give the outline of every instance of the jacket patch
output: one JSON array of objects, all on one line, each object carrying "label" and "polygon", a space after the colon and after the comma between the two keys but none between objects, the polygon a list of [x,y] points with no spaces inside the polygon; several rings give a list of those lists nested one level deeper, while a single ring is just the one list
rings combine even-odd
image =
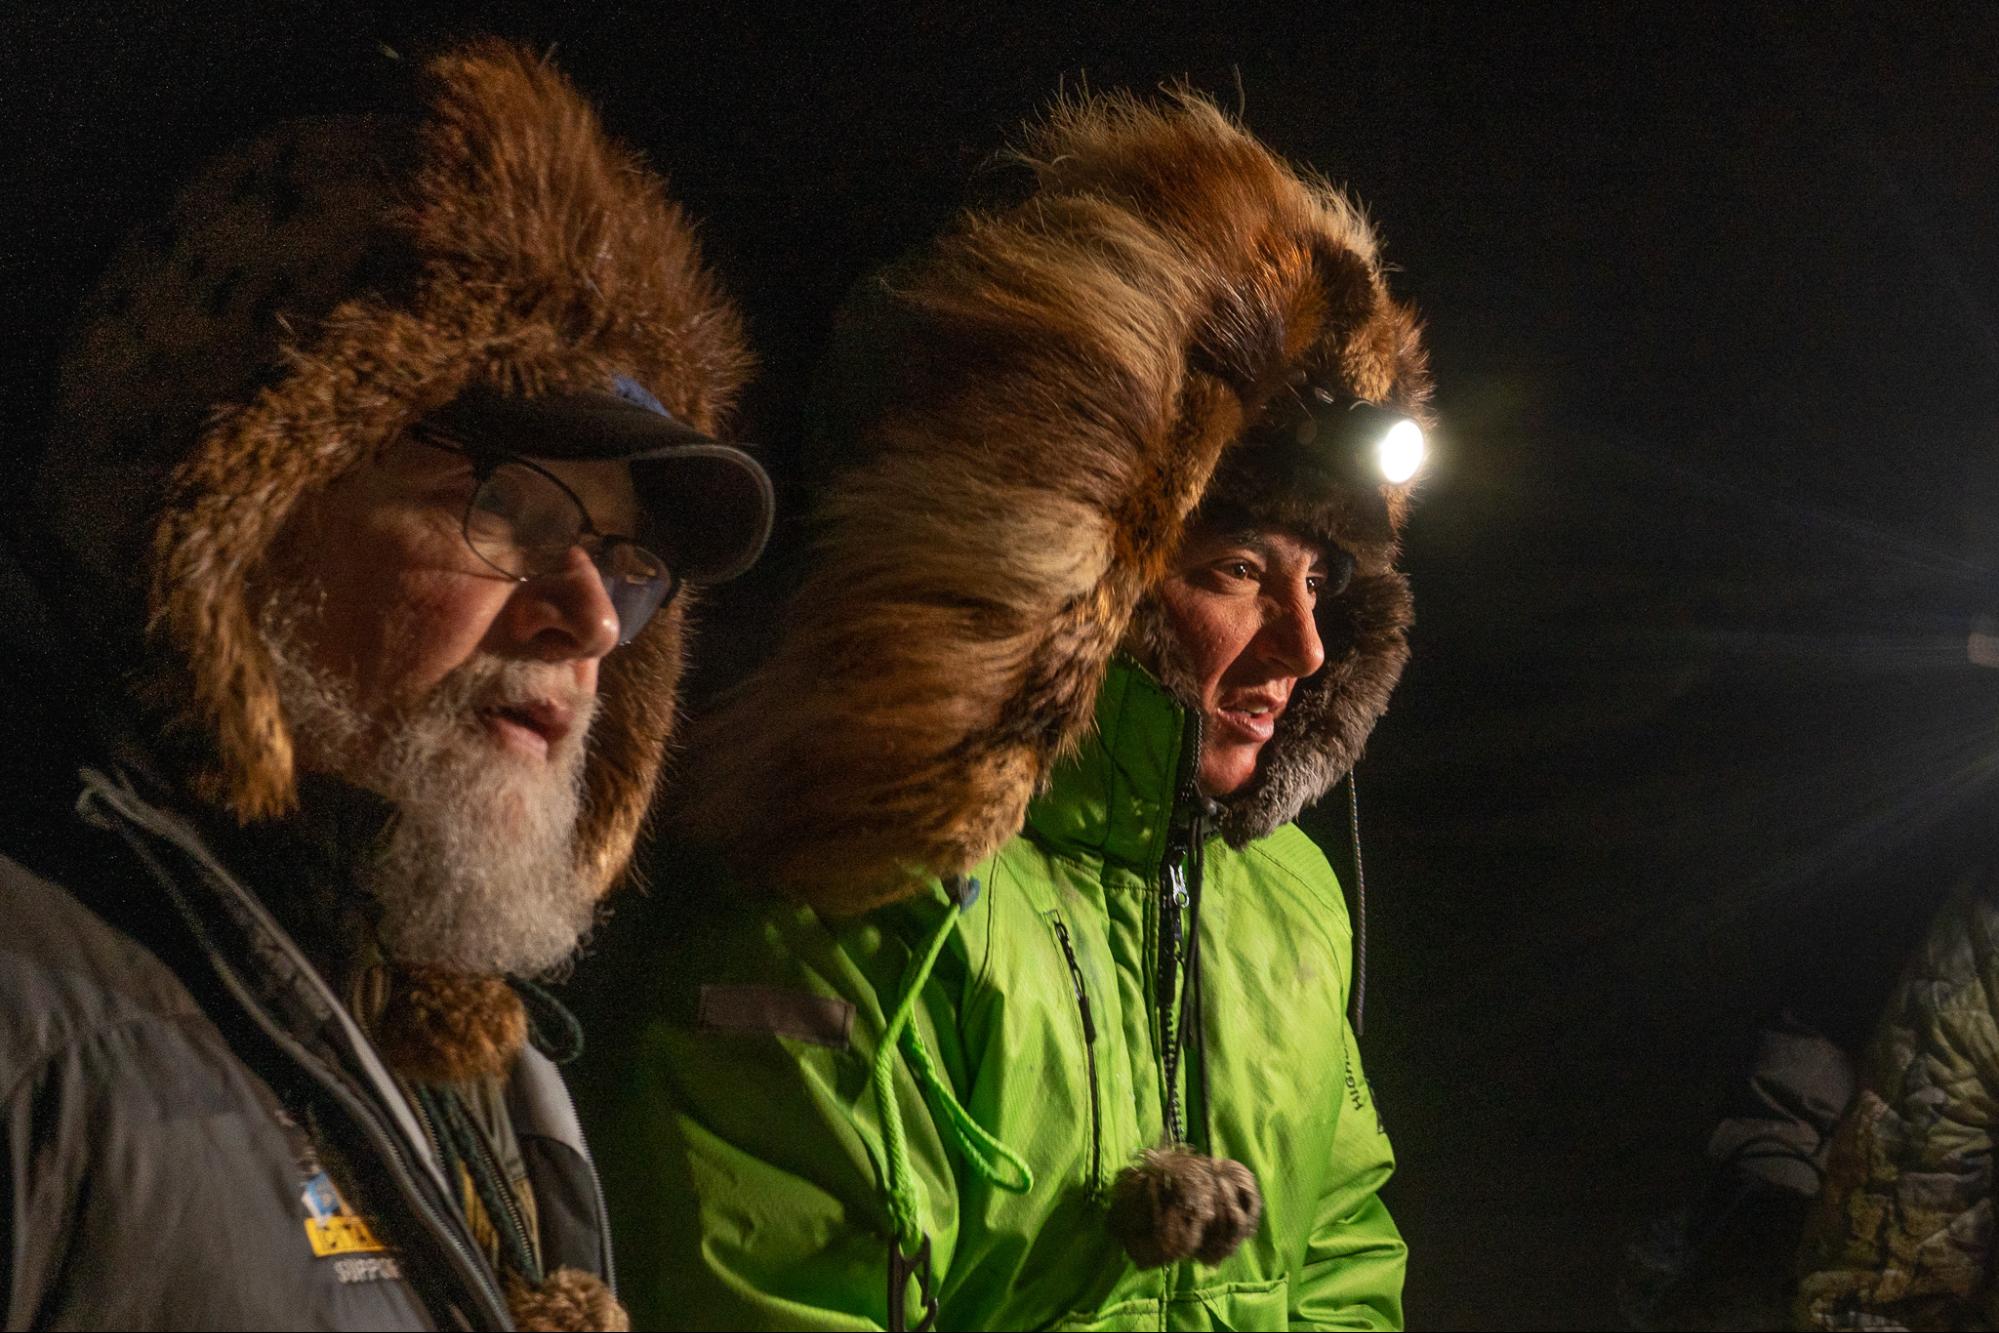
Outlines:
[{"label": "jacket patch", "polygon": [[701,987],[697,1019],[699,1026],[708,1031],[775,1034],[837,1049],[848,1049],[855,1009],[851,1002],[766,986],[706,984]]},{"label": "jacket patch", "polygon": [[336,1259],[334,1268],[338,1281],[346,1285],[378,1281],[400,1281],[404,1277],[397,1259],[387,1255],[364,1257],[353,1256]]},{"label": "jacket patch", "polygon": [[[300,1196],[308,1214],[304,1221],[305,1231],[316,1257],[382,1253],[389,1248],[376,1237],[366,1221],[349,1207],[325,1172],[321,1171],[306,1182]],[[369,1280],[365,1278],[348,1278],[343,1271],[342,1281]]]}]

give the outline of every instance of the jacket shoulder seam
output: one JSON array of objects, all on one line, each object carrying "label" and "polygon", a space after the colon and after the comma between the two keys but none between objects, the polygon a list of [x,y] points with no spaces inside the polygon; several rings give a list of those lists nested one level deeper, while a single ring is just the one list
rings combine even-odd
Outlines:
[{"label": "jacket shoulder seam", "polygon": [[[122,1031],[147,1028],[184,1028],[191,1019],[206,1019],[204,1015],[193,1013],[173,1014],[141,1013],[120,1019],[93,1023],[41,1048],[24,1060],[21,1073],[5,1089],[4,1102],[10,1104],[17,1099],[21,1091],[59,1058]],[[231,1049],[231,1058],[238,1058]]]},{"label": "jacket shoulder seam", "polygon": [[[1313,896],[1337,902],[1341,896],[1336,893],[1330,894],[1283,859],[1272,852],[1266,845],[1267,838],[1258,840],[1245,849],[1282,872],[1289,880]],[[1338,901],[1340,908],[1344,913],[1345,907],[1344,901]],[[1336,871],[1334,873],[1334,885],[1338,883]]]}]

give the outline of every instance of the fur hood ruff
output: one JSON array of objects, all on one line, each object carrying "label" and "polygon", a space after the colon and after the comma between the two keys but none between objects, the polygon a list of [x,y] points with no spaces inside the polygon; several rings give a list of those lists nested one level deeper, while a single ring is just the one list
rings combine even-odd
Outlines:
[{"label": "fur hood ruff", "polygon": [[1184,94],[1156,104],[1118,95],[1063,105],[1032,134],[1021,159],[1032,175],[1026,199],[1001,211],[967,211],[937,243],[868,284],[838,329],[821,417],[842,467],[816,503],[810,568],[789,608],[776,652],[696,732],[684,818],[752,873],[833,912],[861,911],[910,892],[926,877],[963,873],[1022,827],[1026,805],[1086,729],[1109,656],[1124,643],[1174,688],[1179,683],[1147,598],[1167,570],[1190,514],[1213,493],[1338,543],[1356,559],[1352,584],[1320,609],[1329,663],[1298,689],[1253,787],[1230,801],[1222,828],[1238,844],[1286,822],[1348,771],[1406,659],[1409,593],[1393,563],[1408,496],[1402,491],[1271,493],[1231,449],[1307,385],[1421,414],[1430,386],[1414,315],[1389,296],[1372,229],[1341,192],[1290,169],[1207,101]]}]

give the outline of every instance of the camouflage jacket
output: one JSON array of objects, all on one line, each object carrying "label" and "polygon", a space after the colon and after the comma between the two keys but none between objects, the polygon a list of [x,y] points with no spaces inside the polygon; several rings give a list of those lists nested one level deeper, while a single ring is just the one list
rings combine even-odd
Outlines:
[{"label": "camouflage jacket", "polygon": [[1823,1193],[1803,1241],[1796,1313],[1802,1327],[1824,1329],[1999,1327],[1999,1308],[1991,1275],[1993,1244],[1993,1155],[1999,1091],[1999,883],[1987,870],[1952,894],[1902,976],[1864,1059],[1860,1092],[1837,1133]]}]

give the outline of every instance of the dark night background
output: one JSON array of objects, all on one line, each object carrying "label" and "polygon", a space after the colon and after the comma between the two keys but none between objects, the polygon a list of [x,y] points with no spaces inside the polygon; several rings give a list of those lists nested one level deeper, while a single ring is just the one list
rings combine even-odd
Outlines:
[{"label": "dark night background", "polygon": [[[1966,617],[1999,596],[1987,571],[1999,554],[1999,240],[1999,6],[1623,8],[1512,19],[1496,7],[1090,8],[994,16],[940,6],[902,14],[724,4],[17,4],[0,21],[6,141],[7,445],[24,460],[39,440],[63,326],[120,233],[164,208],[176,180],[225,142],[288,114],[365,106],[386,80],[378,42],[408,53],[449,32],[496,31],[546,45],[702,222],[710,255],[745,305],[765,369],[743,420],[800,508],[799,398],[833,308],[854,278],[933,232],[1018,123],[1063,86],[1151,88],[1180,75],[1219,96],[1277,149],[1349,185],[1370,207],[1431,334],[1445,436],[1408,547],[1420,614],[1413,665],[1361,771],[1371,914],[1367,1061],[1403,1164],[1387,1196],[1412,1245],[1407,1308],[1415,1327],[1588,1327],[1614,1324],[1617,1254],[1646,1219],[1686,1198],[1757,1021],[1787,1006],[1856,1039],[1949,871],[1983,837],[1985,775],[1999,759],[1999,682],[1962,665]],[[785,564],[714,607],[703,651],[723,667],[747,654]],[[1307,821],[1329,847],[1344,842],[1344,810]]]}]

